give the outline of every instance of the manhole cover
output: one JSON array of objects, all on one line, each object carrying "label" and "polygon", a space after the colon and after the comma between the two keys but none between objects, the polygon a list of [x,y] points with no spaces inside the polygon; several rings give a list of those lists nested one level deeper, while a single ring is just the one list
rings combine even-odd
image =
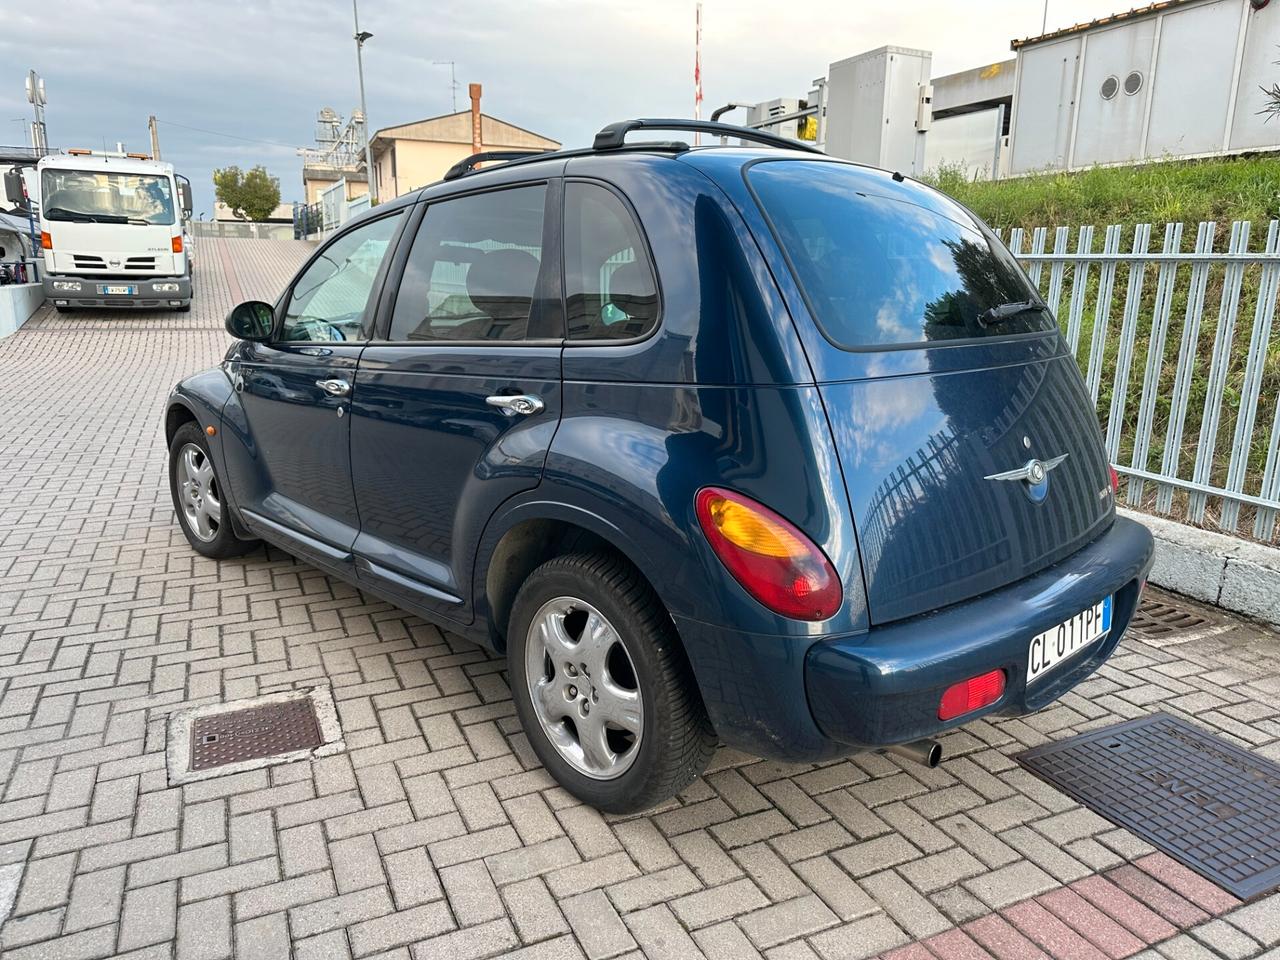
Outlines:
[{"label": "manhole cover", "polygon": [[1210,623],[1208,619],[1196,613],[1167,602],[1148,597],[1140,605],[1130,624],[1130,629],[1147,636],[1159,638],[1204,627]]},{"label": "manhole cover", "polygon": [[196,718],[191,730],[191,770],[200,770],[302,750],[319,747],[323,741],[312,702],[309,698],[299,698]]},{"label": "manhole cover", "polygon": [[1181,719],[1159,713],[1023,752],[1015,758],[1031,772],[1105,818],[1129,830],[1241,899],[1257,896],[1280,884],[1280,765],[1254,755]]}]

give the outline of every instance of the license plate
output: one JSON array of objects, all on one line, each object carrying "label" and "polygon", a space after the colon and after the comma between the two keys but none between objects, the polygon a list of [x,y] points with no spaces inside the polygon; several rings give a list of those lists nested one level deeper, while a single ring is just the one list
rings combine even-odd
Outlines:
[{"label": "license plate", "polygon": [[132,285],[99,285],[99,291],[101,295],[136,295],[137,287]]},{"label": "license plate", "polygon": [[1113,598],[1108,596],[1063,623],[1036,636],[1030,642],[1028,657],[1027,681],[1029,685],[1066,663],[1109,632],[1111,625]]}]

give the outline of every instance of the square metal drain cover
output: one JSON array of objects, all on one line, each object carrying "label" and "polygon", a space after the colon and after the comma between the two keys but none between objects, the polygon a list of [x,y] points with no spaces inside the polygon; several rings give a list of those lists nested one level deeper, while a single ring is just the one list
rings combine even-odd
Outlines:
[{"label": "square metal drain cover", "polygon": [[310,690],[290,691],[247,700],[201,706],[171,716],[168,727],[167,762],[170,782],[175,784],[338,752],[345,749],[332,696],[327,686]]},{"label": "square metal drain cover", "polygon": [[1159,713],[1023,752],[1015,757],[1026,769],[1105,818],[1124,827],[1240,899],[1253,898],[1280,884],[1280,765],[1250,753],[1177,717]]},{"label": "square metal drain cover", "polygon": [[197,718],[192,726],[190,769],[197,770],[319,747],[323,743],[313,705],[309,697],[272,703]]}]

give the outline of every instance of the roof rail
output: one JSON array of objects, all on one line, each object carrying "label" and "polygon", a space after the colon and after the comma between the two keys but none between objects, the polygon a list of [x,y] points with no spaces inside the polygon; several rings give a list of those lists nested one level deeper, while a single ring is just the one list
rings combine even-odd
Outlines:
[{"label": "roof rail", "polygon": [[448,181],[458,178],[474,170],[479,163],[491,161],[511,161],[530,158],[545,155],[555,151],[535,150],[506,150],[502,151],[489,151],[474,153],[457,162],[446,171],[442,179]]},{"label": "roof rail", "polygon": [[680,119],[663,119],[645,118],[615,122],[604,127],[594,138],[593,149],[598,151],[616,149],[623,147],[626,134],[637,129],[651,129],[702,132],[744,140],[785,149],[793,149],[822,154],[816,147],[753,128],[711,121]]}]

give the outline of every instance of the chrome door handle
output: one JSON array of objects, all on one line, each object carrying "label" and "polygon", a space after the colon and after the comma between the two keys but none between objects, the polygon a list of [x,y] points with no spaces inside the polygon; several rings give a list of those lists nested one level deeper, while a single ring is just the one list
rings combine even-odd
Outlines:
[{"label": "chrome door handle", "polygon": [[518,415],[531,415],[541,412],[546,408],[542,399],[534,395],[522,394],[520,395],[494,395],[486,398],[486,403],[501,410],[504,415],[511,417]]},{"label": "chrome door handle", "polygon": [[324,390],[326,394],[337,397],[340,396],[347,396],[350,392],[350,385],[347,381],[339,379],[330,379],[326,380],[316,380],[316,385]]}]

